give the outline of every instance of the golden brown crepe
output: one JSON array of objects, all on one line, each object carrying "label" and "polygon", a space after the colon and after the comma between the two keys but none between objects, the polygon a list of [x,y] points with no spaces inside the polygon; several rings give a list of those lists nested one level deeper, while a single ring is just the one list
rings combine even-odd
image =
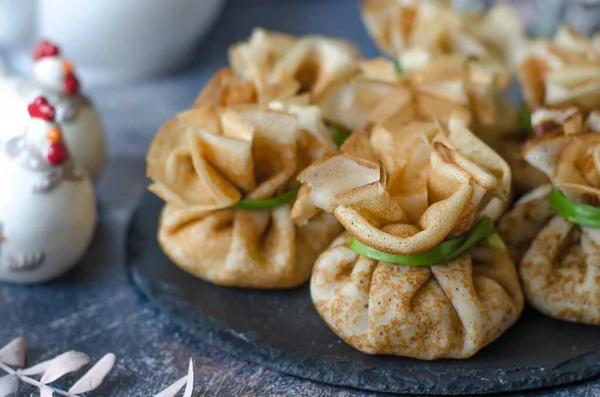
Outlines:
[{"label": "golden brown crepe", "polygon": [[312,96],[318,95],[334,82],[347,76],[356,70],[360,54],[359,50],[347,41],[317,36],[294,37],[280,33],[270,32],[260,28],[256,28],[248,40],[234,45],[229,49],[229,61],[235,71],[247,81],[252,82],[257,89],[259,101],[263,103],[295,94],[308,93]]},{"label": "golden brown crepe", "polygon": [[434,266],[415,267],[385,263],[360,256],[348,247],[350,237],[378,250],[397,255],[412,255],[426,251],[448,238],[465,235],[482,215],[497,220],[510,193],[510,170],[503,160],[469,131],[461,118],[451,116],[447,132],[432,123],[422,122],[377,124],[371,129],[354,133],[342,147],[342,153],[320,160],[302,172],[298,178],[303,184],[292,213],[294,220],[302,225],[323,211],[334,214],[346,229],[317,260],[311,280],[311,294],[315,307],[329,327],[347,343],[365,353],[397,355],[425,359],[470,357],[499,336],[515,322],[523,309],[523,298],[514,264],[507,252],[495,252],[485,244],[480,244],[450,262]]},{"label": "golden brown crepe", "polygon": [[[462,57],[475,60],[479,70],[471,73],[465,84],[470,82],[469,94],[463,102],[469,105],[474,121],[469,127],[503,157],[507,160],[513,172],[518,190],[525,190],[546,180],[543,174],[528,166],[518,155],[518,150],[525,140],[525,131],[519,126],[517,112],[502,96],[502,92],[512,83],[511,71],[515,68],[518,53],[526,39],[524,26],[510,6],[500,2],[487,13],[458,13],[453,9],[450,1],[440,0],[364,0],[362,7],[362,17],[370,35],[382,50],[398,60],[407,74],[419,73],[426,78],[442,74],[449,68],[445,56]],[[434,84],[436,92],[451,93],[454,103],[459,103],[458,86],[461,82]],[[442,105],[433,103],[434,109]]]},{"label": "golden brown crepe", "polygon": [[149,189],[166,202],[161,216],[158,237],[161,247],[173,262],[186,271],[200,278],[220,285],[256,288],[288,288],[297,286],[308,280],[315,258],[342,229],[334,217],[320,213],[302,228],[296,227],[290,218],[291,202],[263,210],[245,210],[235,206],[242,200],[262,200],[278,196],[294,187],[297,173],[316,160],[336,150],[330,132],[323,122],[318,108],[305,105],[302,98],[290,99],[286,102],[272,102],[267,107],[252,103],[255,99],[252,89],[226,70],[218,75],[198,98],[193,108],[169,121],[157,132],[147,155],[147,173],[153,182]]},{"label": "golden brown crepe", "polygon": [[[556,213],[548,203],[549,184],[538,188],[519,200],[511,211],[504,216],[499,224],[499,231],[503,236],[518,266],[525,293],[532,306],[550,316],[564,320],[600,325],[600,276],[597,272],[600,255],[600,233],[598,229],[580,226],[569,221]],[[572,201],[598,205],[599,201],[600,175],[600,127],[597,123],[599,113],[592,113],[584,124],[582,115],[577,109],[551,110],[541,108],[531,116],[536,122],[534,127],[538,136],[527,143],[521,152],[527,162],[541,171]]]},{"label": "golden brown crepe", "polygon": [[212,104],[221,107],[225,107],[233,105],[248,104],[258,103],[256,88],[251,82],[241,81],[239,77],[232,68],[221,68],[207,84],[194,102],[193,107],[197,107],[208,104]]},{"label": "golden brown crepe", "polygon": [[565,25],[560,28],[552,40],[540,39],[533,40],[521,46],[519,53],[518,66],[518,74],[525,100],[531,109],[536,109],[540,107],[556,107],[577,106],[586,114],[590,111],[597,108],[600,101],[600,32],[590,41],[570,27]]},{"label": "golden brown crepe", "polygon": [[[559,109],[575,105],[586,115],[600,104],[600,44],[600,33],[590,41],[568,26],[562,26],[552,40],[536,39],[521,43],[518,47],[516,65],[523,96],[528,107],[535,110],[540,107]],[[516,154],[527,138],[526,130],[520,136],[500,142],[497,149],[508,161],[512,168],[521,172],[515,172],[515,184],[519,190],[526,192],[550,181],[543,173],[527,164]]]},{"label": "golden brown crepe", "polygon": [[362,18],[369,34],[382,51],[399,60],[407,72],[419,69],[424,62],[440,54],[460,54],[473,57],[484,62],[496,70],[501,77],[499,82],[502,87],[507,87],[511,81],[510,71],[514,54],[514,50],[524,37],[524,29],[517,16],[510,7],[504,4],[499,4],[486,14],[469,13],[461,14],[454,11],[449,1],[443,0],[364,0],[361,9]]},{"label": "golden brown crepe", "polygon": [[507,162],[513,172],[513,184],[517,193],[524,193],[548,183],[548,178],[541,172],[526,162],[520,155],[520,151],[526,140],[526,133],[522,132],[517,135],[510,135],[503,137],[494,143],[494,148]]},{"label": "golden brown crepe", "polygon": [[498,75],[485,64],[472,60],[462,55],[438,55],[429,60],[418,69],[407,75],[398,75],[392,62],[380,58],[361,62],[359,72],[333,85],[314,100],[315,104],[321,107],[324,119],[339,124],[352,131],[361,129],[372,123],[393,122],[398,123],[416,120],[436,120],[446,125],[452,113],[459,113],[475,132],[485,140],[492,142],[518,130],[518,116],[516,110],[502,96],[498,81]]}]

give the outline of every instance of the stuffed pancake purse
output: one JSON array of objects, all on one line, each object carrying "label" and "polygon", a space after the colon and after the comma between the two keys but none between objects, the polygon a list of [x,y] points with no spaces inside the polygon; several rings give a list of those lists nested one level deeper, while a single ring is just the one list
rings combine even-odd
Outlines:
[{"label": "stuffed pancake purse", "polygon": [[452,115],[447,132],[434,123],[422,122],[378,124],[367,130],[356,132],[346,141],[340,153],[318,161],[302,172],[297,178],[303,183],[291,214],[298,224],[303,225],[322,211],[333,214],[346,230],[317,258],[311,280],[311,295],[316,309],[330,328],[347,343],[364,353],[398,355],[427,360],[441,358],[468,358],[497,338],[517,320],[523,308],[523,297],[514,263],[508,253],[495,250],[502,245],[494,232],[493,223],[502,213],[497,201],[505,201],[510,194],[511,174],[507,164],[494,152],[471,133],[461,118]]},{"label": "stuffed pancake purse", "polygon": [[514,175],[516,188],[524,193],[549,182],[546,175],[523,160],[518,154],[519,149],[532,135],[531,123],[536,121],[529,119],[528,113],[540,108],[562,109],[573,106],[583,112],[583,117],[587,117],[589,112],[597,108],[600,100],[600,33],[590,40],[567,25],[560,27],[551,40],[539,38],[521,41],[516,47],[515,56],[515,64],[522,94],[526,105],[522,110],[526,127],[516,136],[499,142],[498,152],[505,157],[512,168],[521,170]]},{"label": "stuffed pancake purse", "polygon": [[229,49],[229,61],[235,71],[247,81],[252,83],[256,88],[260,102],[265,103],[275,99],[282,92],[286,92],[291,95],[296,94],[308,93],[311,97],[319,95],[332,83],[354,72],[357,68],[357,63],[360,58],[360,52],[352,43],[342,40],[329,38],[322,36],[311,36],[295,37],[280,33],[270,32],[260,28],[256,28],[248,40],[234,45]]},{"label": "stuffed pancake purse", "polygon": [[359,130],[372,123],[395,122],[406,122],[416,120],[429,121],[435,119],[446,125],[451,114],[459,111],[476,134],[486,141],[492,143],[518,130],[518,113],[503,97],[503,88],[500,74],[488,64],[480,62],[461,54],[433,55],[432,57],[414,61],[415,69],[409,71],[401,70],[399,65],[382,58],[359,61],[357,72],[332,84],[320,95],[314,98],[313,102],[321,108],[325,119],[330,122],[338,124],[351,131]]},{"label": "stuffed pancake purse", "polygon": [[543,313],[558,319],[600,325],[600,277],[597,269],[600,256],[600,211],[598,207],[600,194],[600,113],[592,111],[585,120],[576,107],[560,111],[541,108],[532,114],[533,126],[537,136],[528,142],[521,152],[525,160],[548,177],[553,186],[548,185],[539,187],[520,199],[512,210],[504,215],[499,225],[499,230],[517,263],[526,296],[531,305]]},{"label": "stuffed pancake purse", "polygon": [[380,50],[400,62],[404,70],[408,72],[419,69],[422,62],[437,55],[448,54],[460,54],[475,58],[487,64],[501,75],[500,82],[503,87],[507,87],[512,79],[510,72],[515,46],[525,38],[525,30],[517,15],[510,6],[500,2],[487,13],[460,13],[454,10],[449,0],[363,0],[361,8],[361,17],[368,33]]},{"label": "stuffed pancake purse", "polygon": [[530,109],[536,109],[540,107],[556,107],[577,106],[585,115],[598,107],[600,100],[600,39],[600,32],[593,39],[588,39],[567,25],[562,25],[551,40],[543,39],[535,39],[522,43],[517,54],[517,70],[523,93],[524,98]]},{"label": "stuffed pancake purse", "polygon": [[[361,10],[362,18],[368,33],[381,50],[398,61],[406,74],[420,73],[427,80],[438,80],[428,96],[452,98],[454,103],[471,104],[473,121],[468,127],[473,131],[505,159],[513,171],[513,182],[518,191],[525,192],[548,181],[544,175],[527,164],[518,154],[519,148],[527,138],[529,120],[526,115],[519,121],[516,110],[503,98],[492,99],[491,92],[498,98],[513,82],[512,72],[519,67],[518,61],[527,43],[524,26],[515,12],[509,5],[499,2],[487,13],[472,12],[460,13],[454,10],[450,1],[436,0],[364,0]],[[444,70],[448,70],[449,64],[444,58],[458,56],[477,61],[480,71],[465,81],[467,89],[462,101],[457,101],[461,96],[448,97],[448,93],[456,90],[457,82],[442,81],[439,77]],[[545,70],[531,70],[535,86]],[[427,63],[438,64],[425,72],[424,67]],[[425,103],[424,109],[433,108],[430,104]],[[444,103],[437,101],[434,108]],[[490,75],[494,80],[494,84],[490,84]]]},{"label": "stuffed pancake purse", "polygon": [[[272,102],[267,105],[251,104],[255,98],[251,87],[240,81],[228,70],[223,70],[203,91],[192,108],[166,123],[158,132],[148,152],[148,176],[154,181],[149,188],[166,202],[160,221],[158,236],[161,247],[175,264],[193,275],[219,285],[267,289],[297,287],[309,279],[314,260],[342,229],[334,217],[323,213],[317,216],[301,228],[295,226],[289,213],[297,190],[296,174],[312,162],[335,150],[330,131],[321,120],[319,108],[287,102]],[[224,103],[229,107],[219,107],[215,105]]]}]

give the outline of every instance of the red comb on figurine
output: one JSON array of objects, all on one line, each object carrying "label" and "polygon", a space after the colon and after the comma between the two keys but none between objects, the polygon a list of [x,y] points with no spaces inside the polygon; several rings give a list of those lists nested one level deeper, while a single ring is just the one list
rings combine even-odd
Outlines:
[{"label": "red comb on figurine", "polygon": [[41,40],[36,47],[34,51],[33,57],[35,61],[39,60],[46,57],[50,57],[59,55],[60,51],[59,47],[51,42],[47,40]]},{"label": "red comb on figurine", "polygon": [[46,156],[49,163],[56,166],[64,164],[69,158],[69,153],[64,143],[61,142],[56,144],[52,144],[48,149]]},{"label": "red comb on figurine", "polygon": [[39,96],[28,106],[28,110],[29,114],[32,118],[37,118],[52,122],[54,121],[55,114],[55,110],[53,106],[49,103],[45,97]]},{"label": "red comb on figurine", "polygon": [[67,95],[75,95],[79,93],[80,86],[77,78],[72,72],[65,77],[64,88],[64,90]]}]

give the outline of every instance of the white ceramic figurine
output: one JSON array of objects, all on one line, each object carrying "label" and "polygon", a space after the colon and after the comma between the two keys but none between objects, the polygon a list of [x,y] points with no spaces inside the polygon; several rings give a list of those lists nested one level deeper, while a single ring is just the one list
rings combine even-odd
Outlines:
[{"label": "white ceramic figurine", "polygon": [[62,274],[71,268],[87,250],[94,233],[96,222],[96,203],[92,183],[87,175],[70,156],[68,145],[63,138],[61,129],[55,122],[55,110],[44,97],[38,97],[27,107],[30,118],[23,134],[0,144],[0,221],[0,280],[19,283],[34,283],[47,281]]},{"label": "white ceramic figurine", "polygon": [[103,129],[99,118],[90,100],[80,93],[80,84],[74,72],[73,66],[68,60],[61,56],[60,49],[48,41],[44,40],[39,42],[33,54],[33,75],[31,79],[12,77],[5,78],[0,85],[0,139],[6,140],[21,134],[28,121],[27,106],[33,99],[41,95],[47,98],[56,110],[56,120],[61,126],[65,139],[74,158],[89,174],[93,181],[99,177],[104,165],[105,157],[105,147]]}]

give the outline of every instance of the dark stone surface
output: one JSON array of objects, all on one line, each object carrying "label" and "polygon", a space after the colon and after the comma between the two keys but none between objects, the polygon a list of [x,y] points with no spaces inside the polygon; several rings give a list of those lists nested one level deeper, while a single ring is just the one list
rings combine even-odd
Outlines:
[{"label": "dark stone surface", "polygon": [[309,294],[308,285],[295,290],[263,291],[223,288],[199,280],[178,269],[165,257],[156,241],[157,221],[163,202],[149,193],[144,196],[134,215],[128,235],[127,254],[130,271],[135,282],[154,304],[181,324],[185,329],[224,351],[243,359],[289,374],[326,383],[375,391],[400,393],[457,395],[514,391],[559,385],[589,378],[600,373],[600,332],[594,327],[556,321],[528,309],[517,324],[499,339],[472,358],[465,360],[444,360],[428,362],[398,357],[369,356],[361,353],[343,343],[325,324],[314,309]]}]

